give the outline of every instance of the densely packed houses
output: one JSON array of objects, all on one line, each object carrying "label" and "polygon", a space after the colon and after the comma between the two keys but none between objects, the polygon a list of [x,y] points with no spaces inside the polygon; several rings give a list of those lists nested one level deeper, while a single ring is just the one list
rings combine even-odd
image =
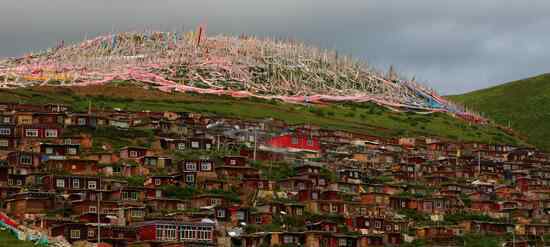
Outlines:
[{"label": "densely packed houses", "polygon": [[510,246],[543,245],[550,230],[550,170],[547,154],[534,149],[510,146],[505,144],[462,143],[431,137],[384,138],[372,135],[324,129],[311,125],[289,125],[276,119],[248,120],[225,118],[190,112],[128,112],[119,110],[75,112],[63,105],[32,105],[0,103],[0,171],[1,223],[18,230],[44,234],[53,243],[71,244],[100,241],[113,246],[282,246],[333,247],[411,245],[415,244],[456,245],[467,236],[481,235],[497,237]]}]

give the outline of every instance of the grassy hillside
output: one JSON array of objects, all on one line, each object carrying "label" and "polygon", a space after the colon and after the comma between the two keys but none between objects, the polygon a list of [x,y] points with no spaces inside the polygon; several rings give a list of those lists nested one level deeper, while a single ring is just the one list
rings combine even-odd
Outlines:
[{"label": "grassy hillside", "polygon": [[72,87],[68,88],[52,87],[23,88],[12,90],[0,90],[0,100],[24,103],[61,103],[72,106],[75,110],[86,111],[90,100],[94,108],[118,108],[136,111],[146,110],[157,111],[184,111],[197,112],[248,119],[258,119],[272,117],[283,120],[290,124],[299,124],[306,123],[319,125],[324,128],[345,130],[387,137],[406,136],[437,136],[449,139],[463,141],[476,141],[490,143],[499,143],[522,144],[516,138],[509,135],[492,126],[476,126],[444,114],[421,115],[410,113],[396,113],[372,104],[333,104],[325,106],[312,106],[282,103],[278,101],[271,101],[254,98],[240,99],[221,96],[185,94],[181,93],[172,94],[121,84],[114,84],[106,86]]},{"label": "grassy hillside", "polygon": [[461,95],[449,96],[451,100],[465,105],[476,110],[480,111],[500,124],[505,126],[509,126],[527,136],[528,142],[538,147],[546,150],[550,150],[550,73],[497,86]]},{"label": "grassy hillside", "polygon": [[12,235],[12,234],[7,231],[3,230],[0,230],[0,247],[27,247],[40,246],[38,245],[34,245],[34,243],[29,241],[23,241],[19,240]]}]

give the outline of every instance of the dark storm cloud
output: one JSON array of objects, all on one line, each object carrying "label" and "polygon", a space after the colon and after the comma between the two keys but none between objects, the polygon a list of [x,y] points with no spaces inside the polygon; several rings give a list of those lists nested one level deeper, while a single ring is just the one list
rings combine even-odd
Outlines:
[{"label": "dark storm cloud", "polygon": [[550,14],[550,0],[464,0],[458,1],[424,0],[411,1],[373,0],[279,0],[275,1],[247,0],[203,0],[199,1],[179,0],[52,0],[0,0],[0,56],[16,56],[28,51],[50,47],[59,40],[74,41],[115,30],[121,31],[150,29],[172,31],[192,28],[199,24],[207,24],[209,33],[245,34],[296,39],[342,52],[366,60],[378,69],[385,70],[392,64],[406,77],[415,76],[443,93],[458,93],[550,71]]}]

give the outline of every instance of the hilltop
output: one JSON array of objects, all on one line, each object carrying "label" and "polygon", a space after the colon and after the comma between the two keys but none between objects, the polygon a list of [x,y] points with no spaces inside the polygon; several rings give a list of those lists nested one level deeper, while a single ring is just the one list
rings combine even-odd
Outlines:
[{"label": "hilltop", "polygon": [[365,62],[297,42],[255,38],[222,36],[208,37],[200,31],[181,34],[156,32],[152,33],[119,33],[102,36],[74,44],[66,45],[62,43],[56,47],[17,58],[0,60],[0,88],[16,88],[42,85],[63,86],[101,85],[115,81],[136,82],[164,92],[186,92],[279,100],[296,103],[312,102],[316,103],[337,102],[370,102],[393,109],[420,112],[446,112],[477,123],[485,121],[475,114],[464,110],[441,97],[434,91],[412,80],[400,79],[393,69],[384,74],[368,66]]},{"label": "hilltop", "polygon": [[324,128],[351,131],[385,137],[418,136],[429,136],[458,141],[477,141],[487,143],[524,144],[521,140],[491,125],[476,125],[459,118],[453,117],[445,113],[417,114],[410,112],[396,112],[372,103],[354,103],[350,102],[330,104],[292,104],[277,100],[267,100],[253,97],[245,98],[187,93],[168,93],[157,90],[146,89],[124,82],[118,82],[105,85],[74,87],[60,87],[46,86],[12,89],[0,89],[0,97],[3,101],[38,104],[64,104],[76,111],[86,111],[90,103],[94,109],[108,109],[117,108],[134,111],[180,111],[199,112],[219,116],[249,119],[277,118],[291,124],[314,124]]},{"label": "hilltop", "polygon": [[449,96],[447,97],[453,101],[457,102],[481,112],[498,123],[504,126],[509,126],[527,136],[528,142],[542,149],[550,150],[550,130],[549,126],[550,118],[550,85],[550,73],[507,83],[497,86],[460,95]]}]

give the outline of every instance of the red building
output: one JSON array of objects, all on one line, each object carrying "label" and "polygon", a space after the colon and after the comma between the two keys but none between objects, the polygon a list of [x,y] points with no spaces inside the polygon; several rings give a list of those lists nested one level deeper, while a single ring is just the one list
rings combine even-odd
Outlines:
[{"label": "red building", "polygon": [[165,241],[170,242],[174,241],[185,242],[200,242],[206,245],[215,245],[215,228],[214,224],[208,223],[188,223],[173,221],[156,220],[158,221],[149,221],[138,223],[134,225],[137,233],[139,241]]},{"label": "red building", "polygon": [[316,151],[320,151],[320,143],[318,138],[316,137],[301,135],[291,134],[283,135],[271,138],[268,142],[268,145],[278,148],[283,148],[301,150]]}]

